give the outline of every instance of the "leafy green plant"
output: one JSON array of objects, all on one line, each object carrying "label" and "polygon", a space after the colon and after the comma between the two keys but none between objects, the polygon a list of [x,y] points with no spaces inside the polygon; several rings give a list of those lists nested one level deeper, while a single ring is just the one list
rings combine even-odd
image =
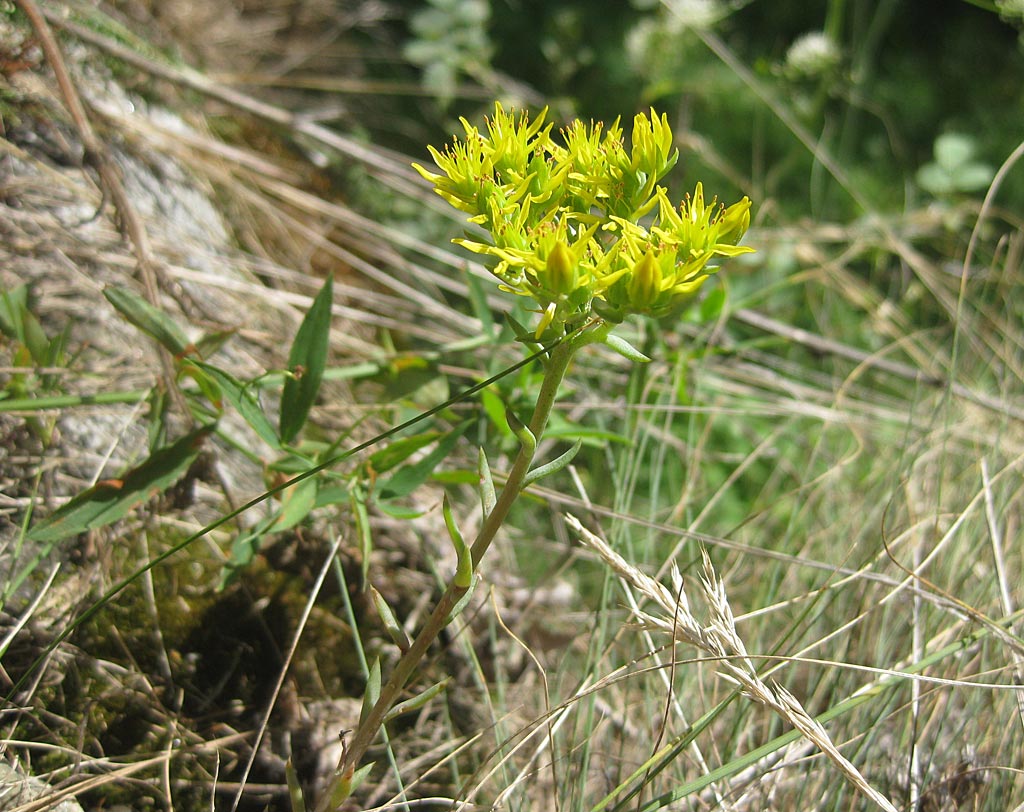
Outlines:
[{"label": "leafy green plant", "polygon": [[478,76],[489,65],[492,49],[487,30],[490,14],[489,0],[429,0],[428,4],[411,17],[410,26],[413,37],[404,48],[404,55],[409,61],[423,69],[423,85],[446,107],[455,98],[459,76],[471,75]]},{"label": "leafy green plant", "polygon": [[[545,367],[530,422],[524,423],[510,410],[504,417],[521,446],[500,492],[492,482],[485,454],[480,455],[480,488],[485,520],[471,545],[464,539],[445,503],[445,522],[459,562],[456,571],[423,628],[405,648],[386,683],[375,665],[366,691],[360,723],[328,788],[317,805],[317,812],[327,812],[340,806],[367,771],[361,757],[392,714],[404,686],[436,637],[465,604],[477,578],[475,571],[522,491],[531,484],[566,467],[580,448],[579,442],[550,462],[534,465],[538,442],[544,437],[560,386],[574,356],[588,345],[603,343],[632,361],[644,362],[646,357],[611,330],[631,315],[666,316],[691,300],[715,268],[708,263],[752,251],[739,243],[749,224],[750,201],[746,198],[728,207],[705,199],[701,183],[678,207],[669,202],[667,191],[658,183],[678,160],[665,116],[639,114],[634,119],[629,148],[617,121],[605,131],[603,125],[575,121],[562,131],[563,143],[555,142],[543,113],[531,120],[525,113],[517,116],[497,104],[484,133],[463,118],[464,133],[443,150],[429,148],[439,171],[415,168],[433,184],[436,192],[487,232],[488,237],[457,239],[458,244],[487,258],[501,289],[530,301],[539,316],[534,326],[514,325],[517,339],[533,349]],[[422,693],[402,705],[412,709],[426,701]],[[650,226],[640,225],[641,218],[654,213]]]},{"label": "leafy green plant", "polygon": [[945,133],[936,139],[934,147],[934,160],[921,167],[917,174],[917,180],[923,189],[933,195],[943,197],[955,194],[976,192],[982,189],[992,181],[994,170],[989,166],[975,159],[975,144],[971,137],[956,133]]},{"label": "leafy green plant", "polygon": [[[0,291],[0,333],[12,343],[12,363],[26,371],[15,371],[8,379],[0,392],[0,402],[44,395],[60,390],[60,370],[70,362],[66,355],[69,332],[69,326],[52,338],[48,337],[32,311],[30,291],[26,285],[20,285],[10,290]],[[52,423],[35,416],[29,418],[28,425],[40,440],[48,443],[52,432]]]}]

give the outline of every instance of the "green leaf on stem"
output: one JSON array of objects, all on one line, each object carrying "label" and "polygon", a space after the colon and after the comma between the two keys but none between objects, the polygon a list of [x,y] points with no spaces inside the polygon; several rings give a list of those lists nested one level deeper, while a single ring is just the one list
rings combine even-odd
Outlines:
[{"label": "green leaf on stem", "polygon": [[162,345],[175,357],[182,357],[192,347],[184,332],[171,317],[136,294],[124,288],[108,286],[103,291],[104,296],[117,311],[127,320]]},{"label": "green leaf on stem", "polygon": [[376,492],[381,499],[391,499],[406,496],[425,482],[431,475],[437,466],[449,456],[456,443],[469,426],[469,422],[464,422],[443,436],[432,451],[414,463],[402,467],[383,482],[378,482]]},{"label": "green leaf on stem", "polygon": [[360,718],[360,725],[362,725],[379,698],[381,689],[382,678],[381,673],[381,667],[379,658],[375,658],[371,664],[367,678],[367,682],[364,694]]},{"label": "green leaf on stem", "polygon": [[361,572],[363,584],[367,582],[371,554],[373,547],[373,543],[369,517],[366,501],[366,494],[361,486],[353,485],[349,492],[349,498],[358,537],[361,560]]},{"label": "green leaf on stem", "polygon": [[223,396],[263,441],[273,448],[279,448],[280,444],[276,433],[260,404],[253,385],[243,383],[227,372],[217,367],[204,362],[191,359],[185,362],[185,367],[192,366],[199,368],[218,385]]},{"label": "green leaf on stem", "polygon": [[480,447],[478,457],[478,466],[480,489],[481,504],[484,518],[490,515],[496,503],[496,493],[490,469],[484,449]]},{"label": "green leaf on stem", "polygon": [[445,494],[442,504],[442,510],[445,523],[457,555],[457,563],[456,572],[453,579],[455,586],[461,589],[469,589],[473,579],[473,564],[470,549],[456,523],[453,516],[447,494]]},{"label": "green leaf on stem", "polygon": [[528,426],[522,423],[511,409],[506,409],[505,413],[505,417],[510,427],[524,449],[530,454],[534,452],[537,444],[537,440]]},{"label": "green leaf on stem", "polygon": [[300,783],[292,762],[290,757],[286,762],[285,767],[287,784],[291,808],[291,812],[306,812],[306,808]]},{"label": "green leaf on stem", "polygon": [[444,625],[447,626],[463,611],[469,603],[475,590],[481,579],[479,573],[475,573],[472,579],[470,586],[454,606],[445,620]]},{"label": "green leaf on stem", "polygon": [[388,711],[384,718],[384,722],[387,723],[404,714],[423,707],[426,703],[441,693],[447,686],[453,678],[449,677],[433,685],[411,698],[402,702],[397,704]]},{"label": "green leaf on stem", "polygon": [[543,465],[537,467],[528,472],[524,478],[523,487],[527,487],[545,477],[555,473],[565,468],[575,457],[582,446],[582,439],[577,439],[573,446],[567,451],[555,459]]},{"label": "green leaf on stem", "polygon": [[403,654],[409,649],[411,642],[405,630],[398,622],[392,610],[378,590],[371,586],[369,588],[371,597],[376,610],[388,634],[399,648]]},{"label": "green leaf on stem", "polygon": [[306,422],[309,412],[318,394],[327,360],[333,291],[333,280],[329,277],[314,300],[298,330],[289,354],[288,370],[291,374],[285,381],[281,398],[281,412],[279,424],[279,433],[282,444],[292,442]]},{"label": "green leaf on stem", "polygon": [[623,338],[613,334],[610,334],[605,337],[604,342],[607,346],[617,353],[629,360],[639,363],[648,363],[652,360],[642,353]]},{"label": "green leaf on stem", "polygon": [[412,436],[399,439],[391,443],[384,448],[372,454],[368,459],[369,466],[378,475],[388,471],[405,460],[417,451],[435,441],[442,434],[437,431],[428,431]]},{"label": "green leaf on stem", "polygon": [[101,481],[76,496],[30,529],[26,537],[34,542],[54,543],[88,530],[106,526],[123,517],[138,504],[164,491],[179,480],[199,454],[206,438],[214,429],[214,425],[207,425],[188,434],[173,443],[154,452],[146,461],[116,478]]}]

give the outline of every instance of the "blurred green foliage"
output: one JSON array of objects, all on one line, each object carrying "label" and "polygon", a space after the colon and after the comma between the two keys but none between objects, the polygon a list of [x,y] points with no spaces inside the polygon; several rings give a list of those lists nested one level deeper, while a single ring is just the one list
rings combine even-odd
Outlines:
[{"label": "blurred green foliage", "polygon": [[[443,36],[437,32],[445,2],[412,3],[410,56],[424,71],[424,82],[457,112],[475,120],[488,105],[455,96],[451,73],[488,58],[497,72],[538,91],[539,96],[553,101],[556,116],[601,120],[627,117],[653,103],[667,112],[677,132],[684,124],[695,147],[679,168],[721,188],[723,181],[762,200],[770,198],[786,212],[843,219],[861,214],[860,208],[822,172],[814,156],[772,108],[772,100],[793,117],[845,171],[862,196],[882,211],[901,208],[910,196],[934,192],[915,183],[917,170],[932,160],[938,137],[951,131],[972,137],[977,161],[996,167],[1015,148],[1024,129],[1024,51],[1019,34],[1023,19],[1002,5],[952,0],[923,4],[855,0],[808,3],[726,2],[715,0],[638,0],[603,5],[599,14],[588,0],[493,0],[473,3],[473,46],[440,46],[443,41],[465,40],[466,22],[452,12]],[[1024,201],[1024,180],[1009,177],[1004,195],[1016,205]],[[721,58],[722,49],[751,71],[757,90]]]}]

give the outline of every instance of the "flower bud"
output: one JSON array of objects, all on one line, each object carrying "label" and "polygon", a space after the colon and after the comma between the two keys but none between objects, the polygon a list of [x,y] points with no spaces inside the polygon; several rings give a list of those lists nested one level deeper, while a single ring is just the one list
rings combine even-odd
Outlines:
[{"label": "flower bud", "polygon": [[725,210],[720,220],[719,242],[735,245],[741,239],[749,227],[751,202],[749,198],[745,197],[740,201],[733,204]]},{"label": "flower bud", "polygon": [[546,272],[544,284],[553,294],[570,294],[575,290],[578,284],[578,263],[570,250],[564,243],[557,241],[548,255],[545,268]]},{"label": "flower bud", "polygon": [[654,304],[660,294],[663,276],[660,264],[653,251],[649,249],[640,261],[634,267],[629,278],[628,289],[630,307],[638,311],[644,310]]}]

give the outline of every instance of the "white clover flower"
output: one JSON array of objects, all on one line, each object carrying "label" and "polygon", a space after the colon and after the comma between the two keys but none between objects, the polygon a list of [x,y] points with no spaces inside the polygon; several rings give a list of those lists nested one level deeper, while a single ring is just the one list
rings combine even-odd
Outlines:
[{"label": "white clover flower", "polygon": [[823,75],[837,66],[841,58],[840,50],[834,41],[823,32],[810,32],[800,36],[791,45],[787,53],[785,61],[787,71],[796,76],[811,77]]},{"label": "white clover flower", "polygon": [[685,27],[697,30],[705,30],[710,28],[724,16],[725,12],[718,0],[665,0],[665,4],[674,18]]}]

